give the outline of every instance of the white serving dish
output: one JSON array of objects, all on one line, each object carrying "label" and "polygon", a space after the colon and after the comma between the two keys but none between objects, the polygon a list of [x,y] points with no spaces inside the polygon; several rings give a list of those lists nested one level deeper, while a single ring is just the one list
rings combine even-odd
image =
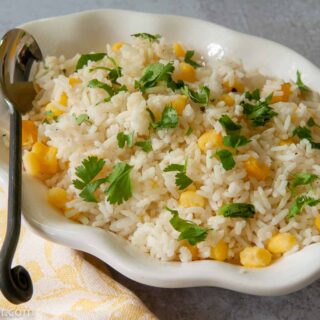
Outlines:
[{"label": "white serving dish", "polygon": [[[99,258],[129,278],[148,285],[172,288],[202,286],[214,286],[257,295],[275,295],[286,294],[302,288],[320,277],[320,244],[313,244],[296,253],[286,257],[264,269],[246,269],[239,266],[213,261],[198,261],[187,263],[161,263],[141,253],[116,236],[100,229],[74,223],[68,220],[49,206],[46,200],[46,189],[41,183],[30,177],[23,176],[23,215],[29,226],[42,237],[69,247],[87,252]],[[130,34],[138,32],[160,33],[169,41],[178,40],[199,51],[210,60],[225,55],[242,59],[246,70],[258,69],[266,75],[279,77],[286,80],[295,78],[297,69],[301,70],[305,83],[315,90],[320,91],[320,70],[299,54],[283,46],[267,40],[239,33],[211,23],[186,17],[170,16],[115,10],[102,10],[85,12],[27,23],[21,26],[35,36],[45,55],[63,55],[70,56],[78,52],[103,51],[107,42],[111,43],[121,40],[129,40]],[[8,169],[7,150],[0,138],[0,183],[7,187]],[[8,128],[8,118],[5,107],[0,96],[0,128]]]}]

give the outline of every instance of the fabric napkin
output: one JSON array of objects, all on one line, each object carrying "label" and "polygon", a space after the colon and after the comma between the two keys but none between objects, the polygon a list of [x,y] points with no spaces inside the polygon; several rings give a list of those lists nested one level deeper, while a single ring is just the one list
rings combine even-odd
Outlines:
[{"label": "fabric napkin", "polygon": [[[94,320],[107,319],[138,319],[142,320],[157,319],[152,314],[134,294],[112,279],[105,264],[91,256],[47,241],[34,234],[23,223],[18,247],[13,265],[20,264],[30,272],[34,287],[34,293],[32,298],[29,302],[17,306],[10,303],[0,294],[0,319],[57,319],[61,320],[86,319]],[[6,201],[4,193],[0,188],[0,243],[2,244],[5,233],[7,212],[5,208]]]}]

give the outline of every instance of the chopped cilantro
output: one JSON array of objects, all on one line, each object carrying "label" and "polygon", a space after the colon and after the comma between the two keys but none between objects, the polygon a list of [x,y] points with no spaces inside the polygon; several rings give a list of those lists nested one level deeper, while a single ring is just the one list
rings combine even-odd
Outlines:
[{"label": "chopped cilantro", "polygon": [[78,61],[76,67],[76,71],[77,71],[87,65],[89,61],[99,61],[103,59],[106,55],[106,53],[95,53],[91,54],[87,54],[81,55],[81,56]]},{"label": "chopped cilantro", "polygon": [[149,41],[152,42],[156,42],[154,41],[158,42],[161,37],[161,35],[157,34],[153,35],[148,33],[135,33],[137,34],[132,34],[131,36],[144,39]]},{"label": "chopped cilantro", "polygon": [[151,139],[147,139],[149,140],[141,141],[137,141],[135,145],[139,147],[141,147],[142,150],[147,153],[153,150],[152,146],[152,142]]},{"label": "chopped cilantro", "polygon": [[208,87],[203,85],[201,86],[199,91],[197,92],[191,89],[186,85],[181,89],[181,90],[183,94],[189,97],[193,102],[201,104],[205,106],[207,106],[209,102],[210,90]]},{"label": "chopped cilantro", "polygon": [[223,137],[223,142],[225,146],[230,147],[237,149],[237,148],[245,145],[249,143],[251,140],[248,139],[244,136],[237,134],[230,134],[232,135],[227,135]]},{"label": "chopped cilantro", "polygon": [[193,131],[192,127],[189,127],[186,132],[185,134],[186,136],[190,136]]},{"label": "chopped cilantro", "polygon": [[234,133],[239,131],[240,130],[242,126],[238,124],[237,124],[231,120],[231,118],[227,115],[222,115],[218,121],[220,122],[220,123],[224,128],[228,134],[230,133]]},{"label": "chopped cilantro", "polygon": [[297,197],[292,204],[289,210],[288,217],[291,218],[292,218],[301,213],[305,206],[310,206],[312,207],[317,205],[320,203],[320,199],[316,199],[305,195],[300,195],[302,196]]},{"label": "chopped cilantro", "polygon": [[126,143],[129,148],[133,146],[134,131],[129,134],[124,134],[123,132],[119,132],[121,133],[118,133],[117,138],[118,146],[123,149]]},{"label": "chopped cilantro", "polygon": [[314,142],[312,138],[311,132],[309,128],[298,126],[293,132],[293,136],[297,135],[301,140],[304,139],[308,140],[310,143],[312,147],[312,148],[316,149],[320,149],[320,142]]},{"label": "chopped cilantro", "polygon": [[253,92],[249,92],[249,91],[245,93],[245,98],[251,101],[251,100],[255,100],[256,101],[260,100],[260,90],[258,89],[254,90]]},{"label": "chopped cilantro", "polygon": [[235,162],[232,153],[228,150],[223,149],[218,151],[215,154],[220,160],[224,169],[227,171],[233,169],[235,165]]},{"label": "chopped cilantro", "polygon": [[179,190],[182,190],[188,187],[193,181],[186,175],[187,165],[187,158],[184,165],[176,164],[172,164],[168,166],[164,169],[164,172],[177,172],[175,176],[176,180],[175,179],[176,184],[179,188]]},{"label": "chopped cilantro", "polygon": [[296,173],[293,177],[293,179],[291,183],[291,191],[294,192],[297,187],[300,186],[305,185],[309,185],[319,178],[320,177],[312,173],[304,172],[306,173]]},{"label": "chopped cilantro", "polygon": [[114,88],[111,86],[105,83],[100,81],[97,79],[93,79],[89,81],[88,86],[91,88],[98,88],[102,89],[107,92],[109,96],[105,99],[102,101],[106,102],[110,101],[111,97],[112,97],[117,94],[121,91],[127,91],[127,87],[126,86],[122,86],[118,88]]},{"label": "chopped cilantro", "polygon": [[151,110],[147,109],[151,119],[151,126],[155,129],[175,128],[177,127],[179,119],[178,116],[176,109],[171,106],[166,106],[163,111],[162,114],[161,119],[157,122],[155,121],[155,117]]},{"label": "chopped cilantro", "polygon": [[80,114],[78,117],[74,112],[72,115],[78,125],[81,125],[83,123],[91,124],[92,122],[89,120],[89,116],[86,114]]},{"label": "chopped cilantro", "polygon": [[193,55],[194,57],[194,52],[193,50],[191,51],[187,51],[185,55],[184,61],[192,66],[192,67],[197,68],[203,66],[197,62],[193,60],[192,59]]},{"label": "chopped cilantro", "polygon": [[169,209],[171,208],[166,207],[167,210],[171,212],[173,216],[170,220],[170,223],[174,229],[180,233],[178,240],[186,240],[190,245],[194,245],[205,240],[210,229],[201,227],[195,223],[191,221],[180,218],[177,210]]},{"label": "chopped cilantro", "polygon": [[251,218],[255,213],[255,208],[252,204],[240,203],[232,203],[230,204],[226,204],[221,207],[218,211],[218,215],[222,215],[225,217],[232,217]]},{"label": "chopped cilantro", "polygon": [[307,122],[307,126],[312,127],[316,126],[314,127],[320,127],[315,121],[312,117],[310,117]]},{"label": "chopped cilantro", "polygon": [[301,91],[309,91],[309,89],[303,82],[301,78],[301,72],[298,70],[297,69],[296,75],[297,77],[296,84],[300,90]]}]

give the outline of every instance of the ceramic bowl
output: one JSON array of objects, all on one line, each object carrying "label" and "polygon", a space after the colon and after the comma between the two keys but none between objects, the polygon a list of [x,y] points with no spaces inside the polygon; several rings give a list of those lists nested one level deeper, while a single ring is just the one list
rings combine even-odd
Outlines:
[{"label": "ceramic bowl", "polygon": [[[140,252],[124,241],[110,232],[69,221],[51,207],[46,200],[46,187],[36,180],[28,176],[23,176],[23,213],[25,220],[32,230],[41,236],[54,242],[89,253],[99,258],[126,276],[138,282],[154,286],[172,288],[202,286],[214,286],[257,295],[277,295],[289,293],[304,287],[320,277],[320,244],[313,244],[296,253],[285,257],[263,269],[246,269],[239,266],[213,261],[197,261],[186,263],[171,262],[167,263],[159,262]],[[58,55],[63,54],[69,57],[78,52],[103,51],[107,42],[124,41],[129,40],[130,34],[138,32],[160,33],[169,41],[178,40],[197,50],[209,60],[220,58],[225,55],[241,59],[247,72],[256,68],[265,75],[278,77],[287,80],[296,78],[296,69],[301,70],[305,84],[320,92],[320,71],[313,64],[297,53],[283,46],[267,40],[247,35],[207,22],[185,17],[160,15],[107,9],[103,10],[85,12],[27,23],[21,26],[35,36],[45,55]],[[7,150],[0,138],[0,182],[6,188],[8,175],[8,161]],[[4,131],[8,126],[8,119],[5,107],[0,96],[0,128]]]}]

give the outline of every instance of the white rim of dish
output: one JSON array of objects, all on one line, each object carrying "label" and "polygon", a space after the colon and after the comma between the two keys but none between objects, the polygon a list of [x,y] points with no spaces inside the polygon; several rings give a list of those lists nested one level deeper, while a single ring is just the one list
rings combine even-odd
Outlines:
[{"label": "white rim of dish", "polygon": [[[25,220],[32,230],[42,237],[69,247],[90,253],[104,261],[124,275],[138,282],[154,286],[172,288],[202,286],[212,286],[225,288],[241,292],[258,295],[275,295],[286,294],[302,288],[320,277],[320,244],[311,244],[298,252],[284,258],[263,269],[247,269],[242,267],[210,260],[196,261],[187,263],[169,262],[159,262],[140,252],[121,239],[106,231],[96,228],[73,223],[60,215],[46,203],[46,188],[39,182],[28,176],[23,177],[23,212]],[[272,41],[240,33],[212,23],[192,18],[168,15],[164,15],[109,9],[88,11],[57,17],[42,19],[26,23],[20,26],[28,31],[41,38],[41,31],[37,31],[41,27],[48,30],[58,24],[64,24],[71,22],[78,26],[82,20],[86,22],[96,16],[111,19],[144,20],[159,24],[166,22],[176,26],[188,24],[196,28],[208,30],[208,35],[216,36],[218,45],[225,40],[229,47],[219,46],[228,53],[236,48],[236,41],[243,42],[251,46],[253,52],[259,52],[260,56],[251,56],[239,45],[239,56],[243,59],[245,67],[250,68],[250,60],[263,61],[269,56],[290,59],[290,70],[285,70],[282,65],[273,70],[272,75],[288,79],[293,79],[297,69],[302,70],[306,84],[320,92],[320,70],[306,59],[294,51]],[[8,170],[8,163],[5,155],[3,143],[0,141],[0,184],[7,186]],[[144,29],[136,32],[149,32],[150,27],[147,23]],[[261,53],[258,46],[264,46],[266,53]],[[125,32],[130,34],[136,31],[125,28]],[[1,117],[0,122],[5,123],[5,117]],[[219,39],[223,35],[227,40]],[[37,193],[37,200],[32,198]]]}]

